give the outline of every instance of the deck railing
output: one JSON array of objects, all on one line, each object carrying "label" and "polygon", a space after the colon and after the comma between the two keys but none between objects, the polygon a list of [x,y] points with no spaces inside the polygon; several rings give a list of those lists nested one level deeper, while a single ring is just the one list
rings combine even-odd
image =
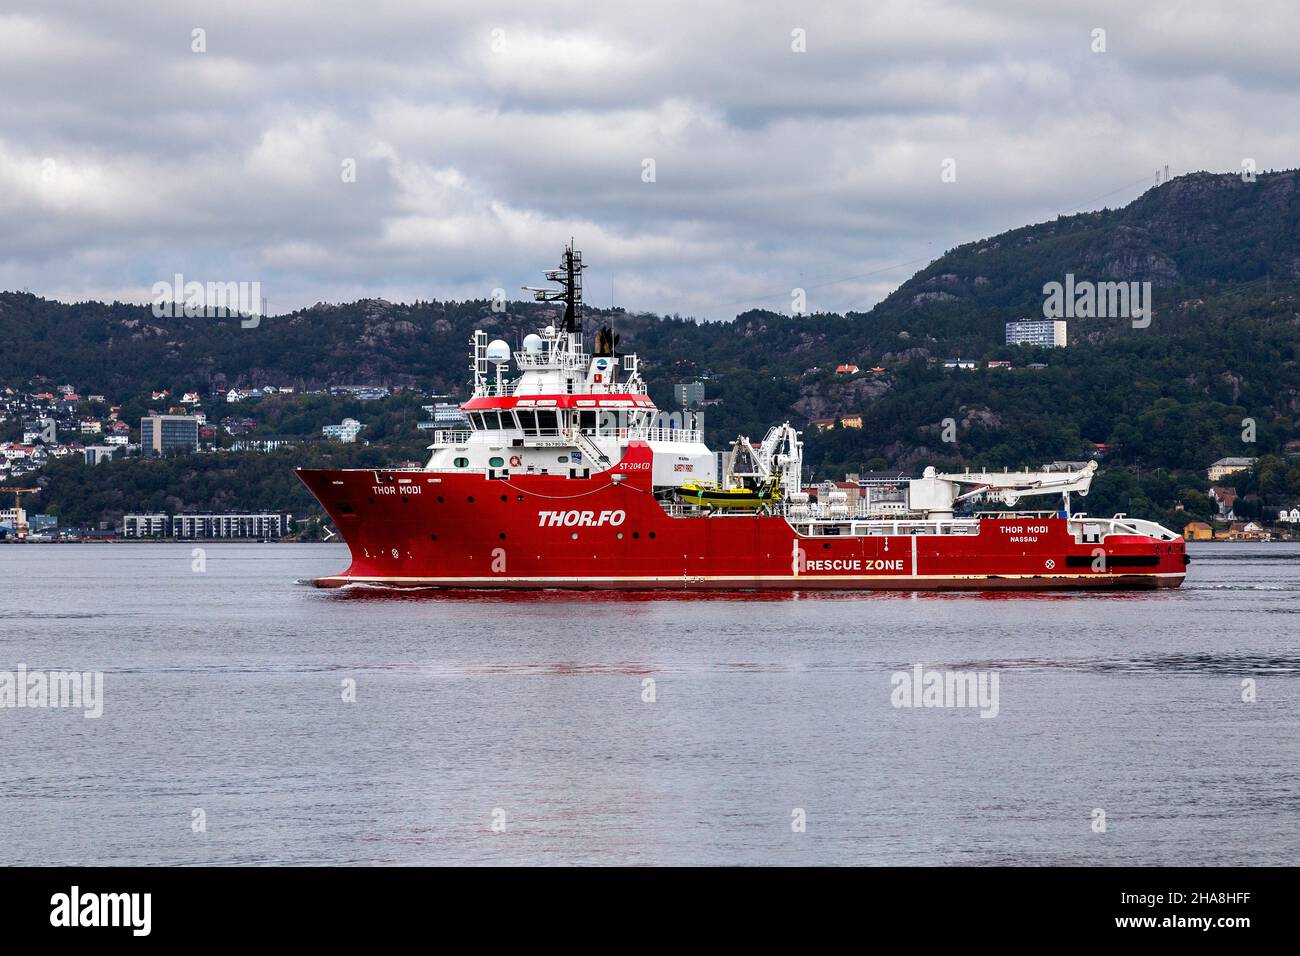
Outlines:
[{"label": "deck railing", "polygon": [[691,429],[663,428],[650,428],[638,430],[620,430],[620,437],[640,438],[649,441],[678,442],[691,442],[696,443],[704,441],[701,430]]},{"label": "deck railing", "polygon": [[[593,384],[580,383],[581,389],[570,388],[561,394],[591,396],[633,394],[645,394],[648,386],[642,381]],[[475,390],[474,397],[523,397],[531,395],[550,396],[557,394],[554,389],[549,387],[521,389],[522,380],[512,382],[505,382],[498,386],[495,382],[488,382]]]},{"label": "deck railing", "polygon": [[469,441],[472,434],[471,430],[435,430],[433,433],[433,444],[450,445],[464,444]]},{"label": "deck railing", "polygon": [[[550,445],[569,438],[568,430],[552,429],[534,429],[524,430],[516,429],[494,429],[477,432],[470,430],[435,430],[432,434],[432,443],[440,445],[462,445],[468,443],[474,435],[488,436],[496,440],[522,438],[526,444],[536,441]],[[703,432],[695,429],[658,428],[618,429],[584,430],[583,435],[592,439],[640,440],[662,442],[699,443],[703,441]]]}]

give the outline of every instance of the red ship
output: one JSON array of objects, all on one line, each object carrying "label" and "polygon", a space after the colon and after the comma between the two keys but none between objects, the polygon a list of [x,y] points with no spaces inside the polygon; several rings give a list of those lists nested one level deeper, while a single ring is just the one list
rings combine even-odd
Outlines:
[{"label": "red ship", "polygon": [[[588,354],[582,327],[581,254],[568,247],[561,268],[545,274],[559,288],[531,289],[539,300],[564,303],[563,322],[525,337],[518,351],[480,331],[472,339],[473,396],[461,406],[469,428],[435,432],[429,461],[422,470],[298,470],[298,474],[328,513],[352,552],[348,570],[313,582],[324,588],[363,583],[402,587],[538,589],[952,589],[1047,589],[1179,587],[1188,561],[1182,537],[1156,523],[1124,516],[1098,518],[1070,512],[1070,494],[1086,495],[1097,463],[1076,470],[940,473],[928,467],[922,477],[846,490],[833,489],[814,497],[804,489],[800,434],[788,423],[772,428],[760,443],[738,438],[727,455],[716,455],[704,444],[699,411],[661,413],[650,400],[635,354],[621,354],[610,328],[599,329]],[[1060,510],[962,513],[978,500],[1012,506],[1026,496],[1060,494]]]}]

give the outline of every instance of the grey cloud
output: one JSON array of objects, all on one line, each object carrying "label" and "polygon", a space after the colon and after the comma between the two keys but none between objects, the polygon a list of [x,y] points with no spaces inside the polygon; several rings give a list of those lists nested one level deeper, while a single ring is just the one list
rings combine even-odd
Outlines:
[{"label": "grey cloud", "polygon": [[[149,285],[178,271],[199,279],[259,279],[276,309],[377,294],[396,299],[478,296],[533,280],[574,234],[591,262],[590,297],[633,308],[725,318],[751,304],[784,309],[792,286],[808,285],[813,308],[866,307],[931,257],[959,243],[1080,208],[1126,202],[1141,192],[1156,168],[1233,170],[1248,156],[1263,168],[1296,166],[1300,134],[1276,119],[1297,112],[1294,58],[1288,46],[1300,16],[1285,3],[1254,5],[1099,2],[1083,12],[1043,3],[617,5],[506,3],[136,3],[17,1],[0,18],[0,241],[0,285],[71,298],[102,296],[147,300]],[[206,29],[208,53],[191,53],[190,30]],[[1107,53],[1089,49],[1094,28],[1106,29]],[[940,182],[940,163],[956,160],[957,182]],[[794,28],[806,30],[807,53],[790,51]],[[341,181],[340,163],[356,160],[357,182]],[[640,181],[645,157],[656,162],[657,182]]]}]

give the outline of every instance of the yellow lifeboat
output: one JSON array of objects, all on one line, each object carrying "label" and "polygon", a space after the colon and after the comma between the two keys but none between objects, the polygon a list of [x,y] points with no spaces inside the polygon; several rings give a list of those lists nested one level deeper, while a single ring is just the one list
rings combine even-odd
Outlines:
[{"label": "yellow lifeboat", "polygon": [[713,482],[689,482],[675,489],[676,496],[681,503],[717,508],[761,508],[781,500],[780,482],[775,479],[768,479],[753,489],[742,485],[725,488]]}]

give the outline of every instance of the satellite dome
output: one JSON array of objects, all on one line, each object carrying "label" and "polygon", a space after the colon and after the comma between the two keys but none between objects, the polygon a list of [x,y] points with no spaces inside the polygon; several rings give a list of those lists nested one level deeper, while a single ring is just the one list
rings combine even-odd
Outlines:
[{"label": "satellite dome", "polygon": [[509,362],[511,353],[510,347],[506,341],[498,339],[493,341],[488,345],[486,355],[488,361],[499,365]]},{"label": "satellite dome", "polygon": [[538,335],[534,333],[525,336],[522,345],[524,353],[536,353],[541,351],[543,346],[543,339]]}]

